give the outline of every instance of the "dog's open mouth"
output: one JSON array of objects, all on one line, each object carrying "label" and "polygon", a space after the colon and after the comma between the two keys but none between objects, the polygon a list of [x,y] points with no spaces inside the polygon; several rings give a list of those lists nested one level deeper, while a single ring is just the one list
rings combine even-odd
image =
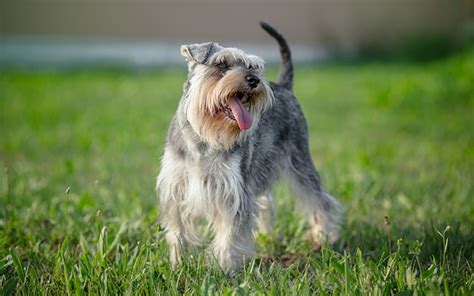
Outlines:
[{"label": "dog's open mouth", "polygon": [[224,114],[231,119],[236,121],[241,131],[242,130],[246,130],[250,128],[252,124],[252,119],[251,115],[246,106],[249,101],[249,97],[241,93],[237,93],[237,94],[229,98],[226,104],[223,109]]}]

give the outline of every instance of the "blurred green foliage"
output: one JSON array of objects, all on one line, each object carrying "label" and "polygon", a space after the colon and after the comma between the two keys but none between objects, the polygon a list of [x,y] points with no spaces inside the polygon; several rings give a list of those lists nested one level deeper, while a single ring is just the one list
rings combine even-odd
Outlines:
[{"label": "blurred green foliage", "polygon": [[455,36],[451,34],[429,34],[408,36],[395,42],[388,41],[386,44],[370,44],[361,45],[356,54],[352,56],[347,56],[347,54],[338,54],[336,49],[335,60],[339,59],[345,62],[361,62],[380,61],[398,63],[425,63],[447,58],[452,55],[455,55],[465,51],[469,51],[474,45],[474,34],[467,29]]}]

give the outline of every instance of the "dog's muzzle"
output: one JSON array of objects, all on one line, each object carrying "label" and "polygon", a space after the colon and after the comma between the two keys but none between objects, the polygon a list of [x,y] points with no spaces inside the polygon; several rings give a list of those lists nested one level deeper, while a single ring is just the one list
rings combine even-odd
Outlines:
[{"label": "dog's muzzle", "polygon": [[249,87],[251,87],[253,89],[257,87],[260,82],[260,80],[257,76],[250,74],[245,77],[245,79]]}]

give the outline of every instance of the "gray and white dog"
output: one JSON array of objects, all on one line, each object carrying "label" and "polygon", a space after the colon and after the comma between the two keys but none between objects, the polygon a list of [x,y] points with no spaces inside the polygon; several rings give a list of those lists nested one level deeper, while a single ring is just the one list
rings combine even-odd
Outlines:
[{"label": "gray and white dog", "polygon": [[268,232],[273,228],[274,206],[270,191],[281,175],[285,176],[301,203],[310,225],[310,236],[313,242],[320,245],[326,242],[332,243],[337,239],[340,226],[340,204],[322,188],[319,176],[313,164],[308,147],[308,130],[302,111],[292,92],[293,80],[293,68],[289,46],[282,35],[266,23],[262,22],[261,27],[277,40],[280,48],[282,63],[277,84],[263,78],[264,61],[258,56],[247,54],[237,48],[225,48],[211,42],[202,44],[182,45],[181,52],[188,62],[188,78],[184,85],[184,92],[170,126],[161,163],[161,170],[157,179],[157,188],[161,207],[160,220],[166,231],[166,239],[169,245],[171,263],[175,266],[180,262],[182,254],[189,246],[201,244],[197,223],[198,218],[206,218],[213,233],[211,251],[224,271],[232,271],[241,267],[245,260],[254,255],[254,236],[257,230]]}]

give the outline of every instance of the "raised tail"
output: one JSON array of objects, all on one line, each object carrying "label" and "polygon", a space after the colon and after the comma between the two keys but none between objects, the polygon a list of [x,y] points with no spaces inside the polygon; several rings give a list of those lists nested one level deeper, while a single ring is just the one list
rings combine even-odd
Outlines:
[{"label": "raised tail", "polygon": [[287,42],[283,36],[279,32],[266,22],[262,21],[261,20],[260,24],[262,28],[278,42],[282,61],[281,62],[277,83],[282,86],[291,91],[293,87],[293,66],[291,58],[291,52]]}]

